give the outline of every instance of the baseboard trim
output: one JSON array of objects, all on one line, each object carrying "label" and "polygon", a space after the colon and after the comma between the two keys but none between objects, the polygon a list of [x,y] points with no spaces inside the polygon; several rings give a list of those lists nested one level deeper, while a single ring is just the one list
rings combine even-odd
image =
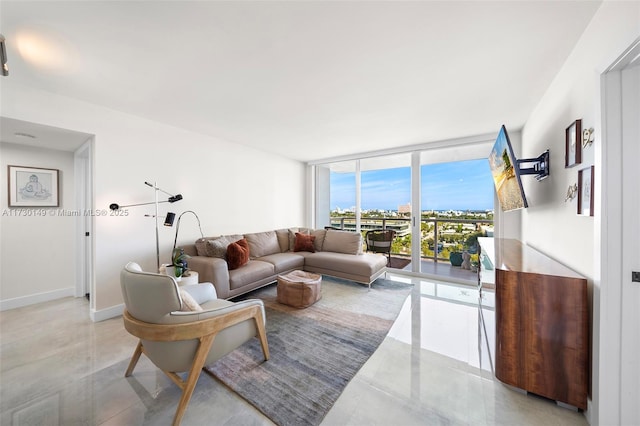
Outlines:
[{"label": "baseboard trim", "polygon": [[125,306],[124,304],[120,304],[105,309],[99,310],[90,309],[90,317],[92,321],[97,322],[103,321],[109,319],[116,317],[121,316],[124,310]]},{"label": "baseboard trim", "polygon": [[69,287],[62,289],[14,298],[0,301],[0,311],[3,311],[18,308],[68,297],[75,297],[75,287]]}]

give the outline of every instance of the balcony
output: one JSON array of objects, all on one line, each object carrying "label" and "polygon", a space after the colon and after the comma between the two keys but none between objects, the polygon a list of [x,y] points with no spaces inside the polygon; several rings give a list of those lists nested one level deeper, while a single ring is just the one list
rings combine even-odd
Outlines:
[{"label": "balcony", "polygon": [[[475,239],[479,236],[493,236],[493,219],[464,219],[433,217],[422,217],[421,222],[421,256],[420,273],[448,280],[475,284],[477,280],[476,272],[452,265],[449,259],[449,253],[466,251],[473,255],[477,253],[477,243]],[[361,219],[361,231],[363,235],[366,231],[374,229],[392,229],[396,231],[396,238],[392,246],[391,268],[407,271],[412,271],[411,258],[411,218],[366,217]],[[331,217],[331,224],[333,228],[352,231],[356,231],[356,222],[354,217]]]}]

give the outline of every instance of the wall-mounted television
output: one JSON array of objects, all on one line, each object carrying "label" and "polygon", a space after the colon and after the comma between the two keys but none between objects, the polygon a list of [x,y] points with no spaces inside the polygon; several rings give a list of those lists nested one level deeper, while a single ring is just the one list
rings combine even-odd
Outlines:
[{"label": "wall-mounted television", "polygon": [[520,176],[520,169],[509,138],[506,128],[502,125],[488,160],[490,165],[492,175],[496,191],[502,211],[507,211],[529,207],[528,206]]}]

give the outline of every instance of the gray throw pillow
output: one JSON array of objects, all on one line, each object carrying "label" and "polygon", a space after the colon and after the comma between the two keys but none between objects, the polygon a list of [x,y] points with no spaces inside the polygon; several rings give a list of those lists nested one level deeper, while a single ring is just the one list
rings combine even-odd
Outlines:
[{"label": "gray throw pillow", "polygon": [[207,246],[206,255],[210,257],[215,257],[225,259],[226,257],[227,246],[230,244],[226,237],[221,237],[216,239],[207,241]]},{"label": "gray throw pillow", "polygon": [[199,238],[195,243],[196,251],[198,256],[208,256],[207,251],[207,244],[209,240],[213,240],[218,238],[220,237],[205,237],[203,238]]}]

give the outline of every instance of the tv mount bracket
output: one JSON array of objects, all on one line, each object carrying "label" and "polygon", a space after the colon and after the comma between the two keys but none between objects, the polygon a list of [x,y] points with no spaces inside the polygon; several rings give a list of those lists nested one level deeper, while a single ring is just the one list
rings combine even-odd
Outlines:
[{"label": "tv mount bracket", "polygon": [[550,170],[550,153],[548,149],[546,151],[536,158],[522,159],[517,160],[517,164],[520,175],[535,175],[536,180],[540,181],[544,179],[549,176]]}]

